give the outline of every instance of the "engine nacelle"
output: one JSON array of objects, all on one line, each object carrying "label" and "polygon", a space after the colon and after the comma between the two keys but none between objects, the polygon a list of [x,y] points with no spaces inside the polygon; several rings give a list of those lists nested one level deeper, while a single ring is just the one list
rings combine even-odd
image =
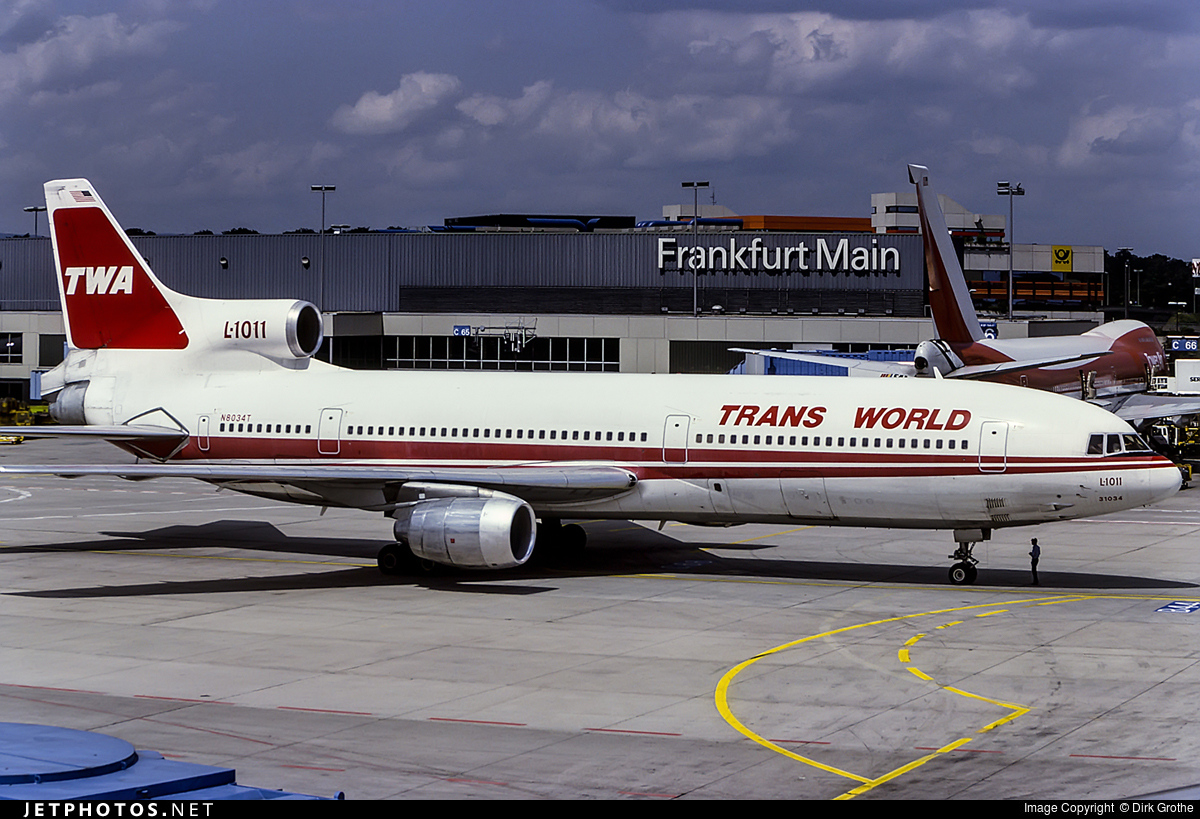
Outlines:
[{"label": "engine nacelle", "polygon": [[427,500],[397,510],[394,531],[397,540],[405,542],[416,557],[455,567],[499,569],[516,567],[525,563],[532,554],[537,532],[535,512],[527,503],[510,495],[487,498],[458,498]]},{"label": "engine nacelle", "polygon": [[82,425],[87,423],[85,411],[85,394],[90,383],[85,381],[69,384],[57,393],[49,407],[50,416],[61,425]]},{"label": "engine nacelle", "polygon": [[945,343],[939,340],[927,340],[919,343],[916,349],[914,357],[914,365],[917,375],[930,377],[934,375],[933,370],[937,370],[944,376],[963,366],[963,362],[950,349]]},{"label": "engine nacelle", "polygon": [[206,307],[206,322],[215,332],[209,339],[209,346],[215,349],[234,349],[250,351],[275,359],[303,359],[311,357],[318,351],[323,340],[323,326],[320,311],[309,302],[282,300],[230,300],[222,303],[215,312]]}]

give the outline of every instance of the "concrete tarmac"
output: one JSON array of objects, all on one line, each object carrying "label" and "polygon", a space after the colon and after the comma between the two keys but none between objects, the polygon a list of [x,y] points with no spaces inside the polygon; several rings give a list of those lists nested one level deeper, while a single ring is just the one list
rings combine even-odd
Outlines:
[{"label": "concrete tarmac", "polygon": [[[1200,490],[1188,490],[1162,505],[1090,520],[1000,531],[976,549],[981,571],[974,587],[950,587],[946,579],[953,544],[948,532],[749,526],[724,529],[585,521],[590,548],[575,566],[527,566],[518,571],[384,578],[374,569],[374,555],[392,534],[388,520],[368,513],[289,506],[216,490],[198,481],[0,477],[0,721],[44,723],[107,733],[176,759],[235,768],[242,784],[349,798],[894,798],[1117,799],[1189,787],[1200,782],[1200,735],[1192,726],[1200,678]],[[0,463],[95,463],[130,459],[106,444],[32,441],[0,448]],[[1029,586],[1029,537],[1041,542],[1040,586]]]}]

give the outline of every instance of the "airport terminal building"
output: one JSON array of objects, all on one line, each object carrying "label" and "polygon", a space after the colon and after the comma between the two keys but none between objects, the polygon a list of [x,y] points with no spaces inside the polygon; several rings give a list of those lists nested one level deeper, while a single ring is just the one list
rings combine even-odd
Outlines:
[{"label": "airport terminal building", "polygon": [[[729,347],[793,347],[850,351],[909,348],[934,334],[927,316],[922,238],[906,224],[908,204],[881,201],[873,218],[711,216],[701,209],[699,226],[691,224],[691,205],[663,208],[672,219],[638,223],[631,217],[501,215],[451,219],[434,229],[313,233],[133,236],[132,240],[163,282],[181,293],[218,299],[300,298],[317,304],[325,314],[326,342],[319,356],[336,364],[363,369],[497,369],[647,372],[726,372],[743,359]],[[0,238],[0,396],[28,397],[31,371],[50,369],[62,359],[65,339],[48,237]],[[957,238],[967,260],[982,254],[992,268],[1001,256],[1007,273],[1008,246],[1003,243],[1003,217],[985,217],[993,222],[989,236]],[[1024,320],[1000,331],[1010,337],[1044,333]],[[1102,249],[1075,248],[1075,259],[1099,257],[1102,272]],[[1095,324],[1085,298],[1070,305]],[[1072,277],[1100,281],[1092,270],[1078,270]],[[1085,329],[1073,321],[1060,332]]]}]

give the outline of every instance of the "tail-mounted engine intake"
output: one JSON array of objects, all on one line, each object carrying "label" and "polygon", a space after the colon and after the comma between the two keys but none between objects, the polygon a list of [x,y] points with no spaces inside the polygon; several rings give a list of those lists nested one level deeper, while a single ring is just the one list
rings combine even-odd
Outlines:
[{"label": "tail-mounted engine intake", "polygon": [[210,317],[206,308],[206,319],[216,332],[210,339],[211,348],[220,349],[234,349],[251,351],[275,359],[303,359],[311,357],[318,351],[323,340],[323,326],[320,311],[309,302],[281,300],[246,300],[223,302],[216,315]]},{"label": "tail-mounted engine intake", "polygon": [[90,382],[84,381],[66,385],[55,397],[49,408],[50,416],[61,425],[80,425],[87,424],[84,399]]},{"label": "tail-mounted engine intake", "polygon": [[944,376],[963,366],[963,362],[953,353],[945,342],[938,340],[927,340],[919,343],[916,349],[914,357],[914,367],[918,377],[933,377],[935,369]]},{"label": "tail-mounted engine intake", "polygon": [[490,498],[446,498],[421,501],[411,506],[398,508],[393,514],[396,518],[394,529],[396,539],[406,543],[415,557],[454,567],[499,569],[516,567],[526,562],[532,554],[537,531],[535,514],[529,504],[513,496],[497,495]]}]

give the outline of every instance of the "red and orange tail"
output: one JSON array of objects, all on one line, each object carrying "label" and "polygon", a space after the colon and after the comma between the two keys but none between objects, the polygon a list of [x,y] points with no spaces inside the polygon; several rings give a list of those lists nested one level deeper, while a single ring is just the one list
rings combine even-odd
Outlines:
[{"label": "red and orange tail", "polygon": [[86,179],[47,181],[45,193],[60,293],[69,344],[82,349],[144,349],[177,350],[186,348],[190,342],[173,302],[183,299],[160,282]]},{"label": "red and orange tail", "polygon": [[937,336],[942,340],[958,343],[968,343],[982,339],[984,335],[974,308],[961,266],[955,253],[943,212],[936,193],[930,184],[928,168],[922,166],[909,164],[910,181],[916,186],[919,215],[927,270],[930,304]]}]

